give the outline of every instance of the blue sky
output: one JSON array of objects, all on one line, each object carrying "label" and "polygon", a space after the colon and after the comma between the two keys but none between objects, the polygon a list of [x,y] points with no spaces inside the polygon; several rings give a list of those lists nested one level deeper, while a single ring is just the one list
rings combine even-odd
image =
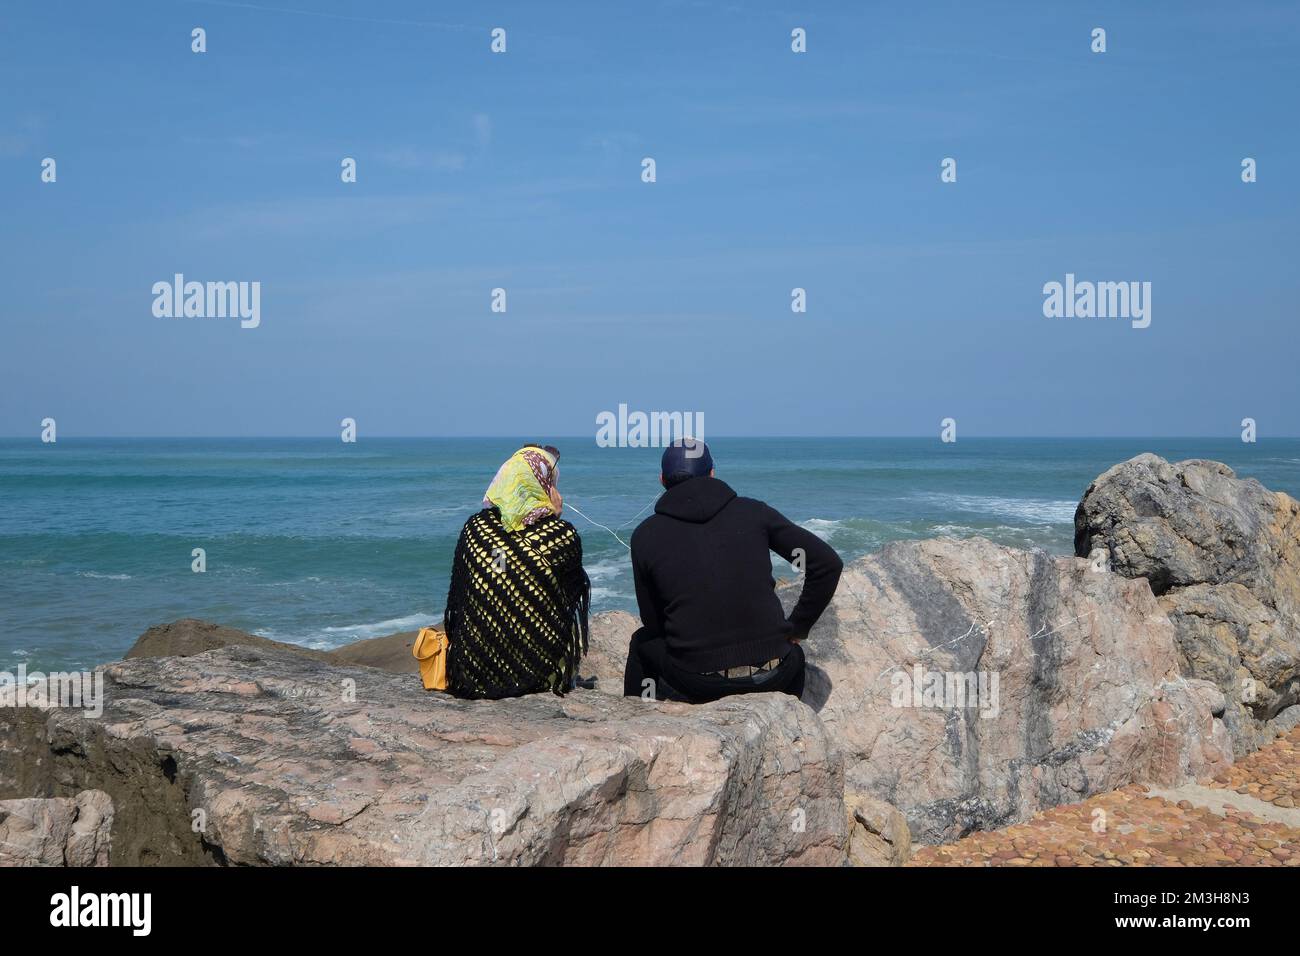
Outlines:
[{"label": "blue sky", "polygon": [[[5,2],[0,40],[0,435],[37,435],[41,418],[56,417],[61,435],[330,435],[350,416],[364,435],[594,435],[596,414],[618,408],[703,412],[708,435],[937,435],[942,417],[957,418],[960,435],[1236,435],[1243,416],[1257,419],[1261,437],[1300,434],[1297,358],[1300,20],[1295,4],[1094,3],[423,3],[375,0]],[[1043,285],[1070,272],[1082,279],[1152,282],[1152,324],[1043,317]],[[155,318],[151,286],[179,272],[194,280],[261,282],[261,327],[242,330],[235,320]],[[790,52],[790,29],[807,28],[808,53]],[[791,288],[807,288],[808,313],[790,312]],[[358,183],[340,182],[342,157],[357,158]],[[939,182],[942,158],[957,158],[958,182]],[[508,312],[489,311],[491,288],[507,289]],[[491,54],[489,31],[507,29],[507,53]],[[1240,161],[1255,157],[1260,181],[1242,184]],[[1107,29],[1107,53],[1090,53],[1090,30]],[[208,52],[190,52],[194,26],[207,29]],[[57,159],[57,183],[39,181],[45,156]],[[642,157],[655,157],[658,182],[641,182]]]}]

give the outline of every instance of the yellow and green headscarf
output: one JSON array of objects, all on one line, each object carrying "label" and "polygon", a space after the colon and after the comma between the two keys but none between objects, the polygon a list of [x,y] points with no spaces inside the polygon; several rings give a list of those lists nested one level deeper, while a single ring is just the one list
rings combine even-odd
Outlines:
[{"label": "yellow and green headscarf", "polygon": [[556,489],[558,474],[558,453],[535,446],[527,446],[518,450],[501,466],[485,493],[483,507],[495,507],[499,510],[502,523],[507,531],[519,531],[546,516],[561,513],[561,501]]}]

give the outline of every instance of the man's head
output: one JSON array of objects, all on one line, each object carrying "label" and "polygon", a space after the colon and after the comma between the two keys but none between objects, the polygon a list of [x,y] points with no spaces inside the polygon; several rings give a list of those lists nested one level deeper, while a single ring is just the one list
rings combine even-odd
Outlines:
[{"label": "man's head", "polygon": [[670,489],[691,478],[714,475],[714,464],[708,447],[703,441],[691,438],[684,438],[676,441],[666,448],[661,459],[661,482],[666,489]]}]

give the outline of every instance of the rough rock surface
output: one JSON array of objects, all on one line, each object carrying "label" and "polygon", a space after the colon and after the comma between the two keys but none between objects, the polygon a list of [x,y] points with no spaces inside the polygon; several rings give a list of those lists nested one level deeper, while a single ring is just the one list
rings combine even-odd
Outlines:
[{"label": "rough rock surface", "polygon": [[87,790],[69,798],[35,798],[0,800],[0,866],[108,866],[110,839],[113,818],[113,804],[109,795],[101,791]]},{"label": "rough rock surface", "polygon": [[1183,674],[1215,682],[1226,697],[1225,719],[1238,757],[1271,740],[1274,730],[1265,723],[1300,698],[1300,503],[1284,493],[1270,491],[1253,479],[1238,479],[1230,468],[1218,462],[1195,460],[1172,463],[1145,453],[1109,469],[1090,485],[1076,513],[1075,553],[1105,562],[1120,575],[1146,578],[1174,626]]},{"label": "rough rock surface", "polygon": [[[1212,775],[1232,761],[1231,747],[1223,723],[1212,716],[1218,695],[1213,687],[1181,678],[1171,625],[1145,582],[1094,570],[1088,561],[1006,548],[978,538],[893,543],[846,566],[834,600],[805,644],[811,666],[803,700],[816,708],[844,756],[846,772],[856,788],[894,805],[906,816],[914,839],[931,844],[1026,819],[1035,812],[1137,781],[1171,784]],[[633,618],[604,615],[593,629],[593,653],[586,668],[598,672],[601,687],[617,691]],[[976,693],[965,699],[955,697],[957,675]],[[788,606],[796,598],[796,581],[781,589]],[[925,691],[937,675],[945,690],[931,695]]]},{"label": "rough rock surface", "polygon": [[838,864],[844,861],[847,839],[842,768],[814,711],[792,699],[773,695],[700,707],[628,700],[586,691],[494,702],[469,702],[424,692],[415,678],[358,667],[341,668],[282,648],[234,644],[191,657],[135,658],[105,667],[106,705],[101,719],[88,719],[76,710],[0,709],[0,796],[62,796],[94,787],[111,795],[115,805],[112,864]]},{"label": "rough rock surface", "polygon": [[624,611],[599,612],[590,618],[589,651],[579,669],[583,675],[591,674],[597,677],[597,690],[622,695],[624,669],[632,634],[640,625],[639,619]]},{"label": "rough rock surface", "polygon": [[392,673],[419,674],[418,663],[412,655],[412,648],[418,631],[399,633],[355,642],[327,652],[327,657],[331,662],[341,665],[360,665],[377,668]]},{"label": "rough rock surface", "polygon": [[404,632],[356,642],[333,650],[317,650],[275,641],[236,629],[190,618],[152,627],[143,634],[125,655],[126,659],[172,656],[190,656],[223,647],[238,645],[278,649],[315,660],[344,664],[358,664],[396,673],[418,673],[418,664],[410,652],[417,632]]},{"label": "rough rock surface", "polygon": [[191,656],[232,645],[251,646],[289,651],[316,660],[327,660],[325,652],[279,642],[229,627],[191,618],[187,618],[149,628],[124,655],[125,659],[177,656]]},{"label": "rough rock surface", "polygon": [[1292,705],[1279,714],[1269,722],[1269,726],[1276,735],[1283,735],[1300,725],[1300,705]]},{"label": "rough rock surface", "polygon": [[900,811],[889,803],[854,789],[850,786],[846,792],[845,799],[849,830],[849,864],[856,866],[901,866],[910,859],[912,851],[910,832],[906,819]]}]

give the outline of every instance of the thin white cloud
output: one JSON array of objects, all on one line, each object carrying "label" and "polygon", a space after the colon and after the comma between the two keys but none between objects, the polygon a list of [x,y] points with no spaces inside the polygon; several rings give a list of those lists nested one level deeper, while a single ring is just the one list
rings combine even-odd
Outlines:
[{"label": "thin white cloud", "polygon": [[183,218],[178,225],[184,236],[206,241],[256,237],[347,237],[426,220],[460,201],[456,196],[438,194],[409,196],[360,196],[345,194],[332,197],[317,197],[245,202],[201,209]]},{"label": "thin white cloud", "polygon": [[466,166],[466,155],[460,152],[449,150],[422,150],[411,147],[401,147],[381,151],[376,158],[382,163],[398,169],[413,170],[458,171]]}]

